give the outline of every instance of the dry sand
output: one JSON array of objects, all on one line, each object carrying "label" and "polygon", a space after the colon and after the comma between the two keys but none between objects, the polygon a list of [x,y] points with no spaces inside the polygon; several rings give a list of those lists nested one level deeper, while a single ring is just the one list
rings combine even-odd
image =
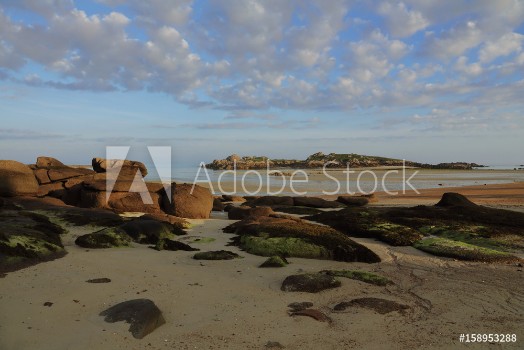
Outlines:
[{"label": "dry sand", "polygon": [[[212,220],[194,220],[189,236],[212,237],[216,241],[191,245],[204,250],[226,249],[239,253],[244,259],[225,261],[193,261],[191,252],[156,251],[140,245],[131,248],[88,250],[73,245],[74,237],[90,230],[72,227],[65,242],[69,254],[63,258],[10,273],[0,281],[0,350],[38,349],[264,349],[268,341],[278,342],[287,349],[472,349],[522,349],[524,342],[524,271],[515,265],[468,263],[430,256],[411,247],[392,247],[370,239],[354,239],[378,253],[383,261],[377,264],[351,263],[290,258],[291,265],[278,269],[261,269],[257,267],[266,259],[239,251],[236,247],[225,247],[232,235],[222,233],[221,229],[231,223],[224,214],[214,214]],[[315,272],[324,269],[357,269],[375,272],[391,279],[395,283],[384,288],[342,278],[342,287],[316,294],[282,292],[279,285],[287,275],[303,272]],[[141,340],[134,339],[128,331],[129,325],[122,322],[110,324],[97,314],[108,307],[123,301],[136,298],[150,298],[163,312],[167,323]],[[399,302],[410,307],[405,313],[395,312],[383,315],[367,309],[352,308],[345,312],[333,312],[331,308],[337,303],[360,297],[378,297]],[[475,202],[497,197],[523,205],[523,183],[482,190],[482,187],[462,188],[460,192],[471,196]],[[519,342],[494,345],[484,344],[460,344],[460,333],[515,333]],[[333,324],[319,322],[309,317],[291,317],[286,313],[289,302],[309,301],[333,319]],[[424,200],[434,203],[444,189],[424,191]],[[113,281],[106,284],[89,284],[86,279],[108,277]],[[380,197],[380,203],[402,204],[397,200]],[[414,204],[416,200],[406,195],[404,204]],[[44,302],[53,302],[51,307],[44,306]]]},{"label": "dry sand", "polygon": [[383,192],[379,192],[376,194],[381,205],[417,205],[422,204],[427,205],[431,205],[438,202],[444,192],[458,192],[468,197],[469,199],[478,204],[511,209],[517,209],[524,207],[524,182],[512,182],[514,183],[485,185],[454,187],[443,187],[419,190],[419,195],[414,191],[408,191],[404,194],[400,194],[397,196],[391,196]]}]

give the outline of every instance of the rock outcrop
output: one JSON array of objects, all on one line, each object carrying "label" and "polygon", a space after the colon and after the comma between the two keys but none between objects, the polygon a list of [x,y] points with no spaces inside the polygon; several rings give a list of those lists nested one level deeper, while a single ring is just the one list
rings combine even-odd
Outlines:
[{"label": "rock outcrop", "polygon": [[21,196],[33,196],[37,194],[38,190],[38,183],[32,170],[28,166],[13,160],[0,160],[0,196],[8,197]]},{"label": "rock outcrop", "polygon": [[253,208],[245,206],[241,206],[239,207],[231,207],[228,212],[228,218],[232,220],[242,220],[248,218],[255,218],[263,216],[268,216],[275,213],[270,207],[262,206],[253,207]]},{"label": "rock outcrop", "polygon": [[369,203],[369,199],[365,197],[361,196],[340,196],[337,198],[337,202],[339,202],[347,206],[353,207],[364,206],[368,204]]},{"label": "rock outcrop", "polygon": [[213,203],[212,211],[217,211],[221,212],[224,211],[225,206],[221,200],[220,198],[214,198]]},{"label": "rock outcrop", "polygon": [[80,236],[75,240],[75,244],[79,246],[84,248],[99,249],[103,248],[124,247],[129,246],[132,241],[131,237],[124,231],[119,228],[107,228],[100,231],[93,233],[87,234]]},{"label": "rock outcrop", "polygon": [[299,206],[317,208],[336,208],[341,207],[340,203],[333,201],[326,200],[322,198],[314,197],[294,197],[293,200],[293,205],[295,206]]},{"label": "rock outcrop", "polygon": [[163,208],[166,213],[183,218],[198,219],[208,219],[213,207],[213,197],[209,189],[196,185],[194,187],[190,184],[180,184],[172,183],[171,190],[171,202],[165,195],[163,198]]},{"label": "rock outcrop", "polygon": [[372,251],[364,246],[357,243],[341,233],[331,228],[310,223],[303,220],[286,217],[278,217],[274,215],[255,218],[247,218],[224,228],[224,232],[237,234],[232,243],[251,254],[270,257],[275,255],[285,257],[292,257],[331,260],[351,262],[363,262],[372,263],[379,262],[380,258]]},{"label": "rock outcrop", "polygon": [[399,167],[404,165],[410,167],[417,167],[435,169],[458,169],[467,170],[483,166],[475,163],[461,162],[449,163],[431,164],[421,163],[399,159],[355,154],[339,154],[335,153],[325,154],[320,151],[309,156],[305,160],[285,159],[272,160],[265,156],[247,156],[241,157],[235,154],[220,160],[215,160],[211,163],[205,166],[214,170],[230,170],[235,168],[239,170],[256,169],[266,169],[268,165],[271,169],[280,168],[293,168],[297,169],[314,168],[321,168],[325,165],[329,168],[344,168],[383,167],[388,166]]},{"label": "rock outcrop", "polygon": [[38,157],[36,163],[32,166],[34,175],[38,182],[39,186],[37,193],[38,197],[43,197],[48,196],[59,199],[70,205],[78,205],[80,200],[80,193],[82,181],[91,180],[95,172],[89,169],[78,167],[72,167],[65,165],[60,161],[51,157]]},{"label": "rock outcrop", "polygon": [[441,199],[435,206],[442,207],[478,207],[477,205],[464,196],[458,193],[451,192],[447,192],[445,193],[444,193]]},{"label": "rock outcrop", "polygon": [[144,178],[148,173],[147,169],[143,163],[137,161],[127,160],[114,159],[96,158],[92,158],[92,164],[93,170],[98,173],[120,173],[133,178],[139,169],[141,174]]},{"label": "rock outcrop", "polygon": [[20,268],[55,259],[64,256],[66,252],[61,242],[60,235],[64,233],[61,227],[52,223],[44,216],[32,212],[20,210],[3,208],[0,212],[0,274],[6,272],[15,270]]}]

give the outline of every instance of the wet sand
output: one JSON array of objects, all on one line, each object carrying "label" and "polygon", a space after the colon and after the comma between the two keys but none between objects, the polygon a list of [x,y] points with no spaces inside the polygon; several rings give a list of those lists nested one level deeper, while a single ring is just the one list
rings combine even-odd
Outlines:
[{"label": "wet sand", "polygon": [[391,196],[384,192],[377,192],[378,203],[385,206],[392,205],[417,205],[422,204],[427,205],[436,204],[445,192],[456,192],[464,195],[477,204],[509,209],[518,209],[524,206],[524,182],[513,182],[515,183],[485,185],[454,187],[442,187],[431,189],[421,189],[419,194],[414,191],[408,191],[404,194],[401,193],[396,196]]}]

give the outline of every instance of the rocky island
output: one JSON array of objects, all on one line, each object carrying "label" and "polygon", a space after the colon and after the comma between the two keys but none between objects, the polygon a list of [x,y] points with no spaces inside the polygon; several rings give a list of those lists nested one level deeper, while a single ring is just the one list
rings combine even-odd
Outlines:
[{"label": "rocky island", "polygon": [[216,160],[206,165],[207,168],[215,170],[230,170],[235,168],[240,170],[259,169],[265,169],[269,163],[269,167],[302,169],[309,168],[321,168],[325,165],[329,168],[344,168],[348,167],[353,168],[396,166],[405,166],[418,168],[433,169],[449,169],[466,170],[485,166],[474,163],[464,162],[455,162],[432,164],[422,163],[392,158],[354,154],[341,154],[333,153],[325,154],[320,151],[309,156],[305,160],[287,159],[271,159],[265,156],[241,156],[233,154],[224,159]]}]

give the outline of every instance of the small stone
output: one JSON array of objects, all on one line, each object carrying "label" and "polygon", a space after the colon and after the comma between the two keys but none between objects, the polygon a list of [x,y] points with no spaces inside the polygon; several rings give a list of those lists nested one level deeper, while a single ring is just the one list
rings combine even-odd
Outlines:
[{"label": "small stone", "polygon": [[193,259],[200,260],[231,260],[237,258],[242,258],[241,256],[235,253],[230,251],[221,250],[219,251],[212,251],[202,252],[198,253],[193,256]]},{"label": "small stone", "polygon": [[341,286],[341,282],[337,279],[335,277],[316,273],[318,274],[307,274],[293,275],[286,277],[282,284],[281,289],[282,291],[291,292],[303,292],[316,293],[328,289],[336,288]]},{"label": "small stone", "polygon": [[319,310],[311,309],[304,309],[304,310],[293,312],[290,313],[290,316],[307,316],[321,322],[332,322],[332,320],[326,315],[320,311]]},{"label": "small stone", "polygon": [[107,283],[111,282],[111,279],[107,278],[97,278],[93,279],[90,279],[85,282],[89,283]]},{"label": "small stone", "polygon": [[262,263],[259,267],[263,268],[276,267],[284,267],[288,265],[289,264],[287,260],[283,257],[277,256],[270,256],[266,261]]},{"label": "small stone", "polygon": [[269,349],[284,349],[285,347],[278,342],[272,341],[268,341],[265,345],[266,348]]},{"label": "small stone", "polygon": [[135,299],[123,302],[113,306],[100,313],[100,316],[105,316],[104,321],[111,323],[125,321],[131,324],[129,330],[132,334],[134,338],[141,339],[166,322],[162,314],[162,313],[154,303],[154,302],[148,299]]},{"label": "small stone", "polygon": [[294,312],[300,311],[304,310],[313,306],[313,303],[311,302],[293,302],[288,305],[289,308]]}]

